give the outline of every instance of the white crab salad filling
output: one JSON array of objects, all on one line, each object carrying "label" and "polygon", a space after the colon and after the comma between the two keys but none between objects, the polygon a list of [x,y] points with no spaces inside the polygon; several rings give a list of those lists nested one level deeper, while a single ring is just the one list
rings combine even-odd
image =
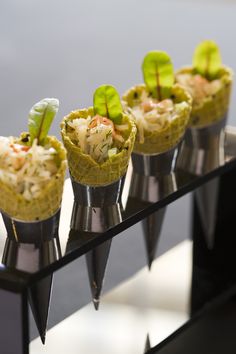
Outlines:
[{"label": "white crab salad filling", "polygon": [[13,137],[0,137],[0,181],[13,188],[16,192],[20,194],[27,200],[31,200],[38,197],[43,187],[50,181],[51,177],[57,173],[58,169],[55,160],[55,156],[57,153],[55,149],[51,147],[37,145],[37,141],[36,138],[31,146],[26,146],[15,143]]},{"label": "white crab salad filling", "polygon": [[201,104],[202,100],[207,97],[210,96],[214,95],[222,86],[222,84],[221,80],[216,79],[211,81],[209,81],[205,78],[202,76],[198,74],[194,75],[190,73],[180,73],[176,75],[176,79],[178,83],[184,87],[189,92],[193,99],[193,105],[197,105]]},{"label": "white crab salad filling", "polygon": [[80,147],[82,151],[86,154],[90,155],[93,159],[99,163],[103,163],[106,159],[119,152],[125,140],[122,135],[122,132],[128,130],[128,124],[114,124],[113,121],[105,117],[99,116],[101,115],[97,115],[93,117],[90,116],[86,118],[77,118],[67,122],[67,131],[68,135],[74,144]]},{"label": "white crab salad filling", "polygon": [[188,104],[185,102],[179,103],[175,103],[170,99],[166,99],[159,101],[156,99],[149,96],[147,91],[143,91],[139,99],[134,105],[133,107],[128,109],[134,118],[138,129],[138,139],[141,144],[145,142],[145,131],[149,132],[162,130],[168,123],[177,118],[180,110],[184,108]]}]

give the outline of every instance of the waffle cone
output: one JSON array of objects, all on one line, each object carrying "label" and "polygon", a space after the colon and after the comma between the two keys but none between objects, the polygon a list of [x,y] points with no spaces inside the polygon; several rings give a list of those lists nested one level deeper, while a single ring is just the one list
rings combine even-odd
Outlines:
[{"label": "waffle cone", "polygon": [[58,159],[60,162],[60,166],[56,175],[54,175],[43,189],[38,197],[29,201],[25,199],[22,195],[18,193],[8,185],[0,181],[0,210],[2,211],[12,218],[18,220],[30,222],[35,221],[43,220],[48,218],[55,214],[58,209],[60,208],[62,196],[64,182],[66,167],[66,153],[61,143],[54,137],[48,137],[48,141],[51,145],[58,153]]},{"label": "waffle cone", "polygon": [[[138,139],[138,133],[134,146],[134,152],[142,154],[156,154],[164,152],[169,150],[175,146],[182,138],[184,134],[188,124],[191,110],[191,106],[192,100],[189,94],[182,87],[178,85],[173,85],[171,92],[171,97],[173,97],[174,103],[179,103],[184,101],[188,104],[179,112],[179,116],[170,122],[167,122],[165,126],[161,129],[157,131],[144,131],[144,143],[140,143]],[[126,92],[123,97],[124,105],[131,108],[134,106],[134,99],[140,96],[142,92],[148,90],[144,84],[142,85],[138,85],[133,87]]]},{"label": "waffle cone", "polygon": [[66,130],[67,122],[81,117],[86,118],[90,115],[93,116],[93,108],[78,110],[72,112],[64,118],[61,124],[61,132],[64,145],[67,151],[68,164],[71,176],[77,182],[85,185],[94,186],[102,186],[110,184],[121,178],[126,173],[135,138],[136,128],[134,123],[127,115],[123,114],[123,121],[129,124],[130,132],[126,139],[123,147],[121,151],[108,159],[103,163],[98,163],[89,155],[82,152],[81,148],[73,143],[69,137]]},{"label": "waffle cone", "polygon": [[[193,99],[193,105],[191,114],[190,119],[189,126],[193,127],[200,128],[213,124],[220,120],[224,118],[228,110],[232,85],[233,77],[233,73],[231,69],[227,67],[222,67],[218,75],[218,79],[221,81],[222,85],[221,87],[214,95],[208,96],[199,104],[195,104]],[[188,74],[193,73],[193,67],[185,67],[177,71],[176,75],[181,74]]]}]

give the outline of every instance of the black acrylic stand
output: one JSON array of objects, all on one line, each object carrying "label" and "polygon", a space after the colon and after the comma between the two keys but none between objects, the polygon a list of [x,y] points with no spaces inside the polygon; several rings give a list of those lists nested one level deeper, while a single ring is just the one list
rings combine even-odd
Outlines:
[{"label": "black acrylic stand", "polygon": [[[148,203],[140,203],[127,193],[128,199],[122,210],[122,222],[103,231],[102,235],[91,234],[87,237],[82,237],[81,231],[71,230],[70,235],[59,235],[62,242],[67,245],[65,254],[32,272],[28,272],[10,267],[6,264],[0,268],[0,316],[1,330],[0,339],[1,351],[5,354],[28,354],[29,334],[28,310],[27,300],[29,290],[41,281],[52,275],[56,271],[83,255],[93,250],[100,245],[125,231],[128,238],[130,227],[161,209],[182,196],[204,185],[215,178],[219,178],[219,195],[216,209],[217,213],[213,242],[210,249],[199,212],[199,207],[196,202],[197,192],[195,194],[193,206],[193,239],[194,243],[193,264],[192,293],[191,312],[195,316],[206,302],[210,302],[215,297],[234,285],[236,278],[236,273],[234,269],[234,256],[236,247],[236,238],[231,231],[236,215],[235,209],[236,201],[236,133],[234,128],[227,127],[226,132],[225,155],[224,163],[220,166],[211,170],[200,176],[195,176],[178,169],[174,171],[177,188],[163,195],[156,202]],[[69,224],[71,215],[68,215]],[[11,333],[8,331],[12,328]]]}]

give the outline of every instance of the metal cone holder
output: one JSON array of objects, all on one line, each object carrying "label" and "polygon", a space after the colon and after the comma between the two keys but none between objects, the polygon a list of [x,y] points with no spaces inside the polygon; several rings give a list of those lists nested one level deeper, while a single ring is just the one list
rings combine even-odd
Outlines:
[{"label": "metal cone holder", "polygon": [[[177,168],[193,175],[199,176],[207,173],[218,167],[224,163],[225,156],[224,151],[224,144],[225,136],[224,132],[227,116],[225,116],[218,122],[203,128],[190,128],[186,131],[186,135],[178,158],[177,164]],[[216,178],[211,181],[198,188],[195,193],[195,197],[197,202],[208,249],[212,249],[214,245],[214,236],[219,186],[219,178]]]},{"label": "metal cone holder", "polygon": [[[2,213],[3,220],[7,231],[7,237],[4,250],[2,262],[8,267],[24,271],[31,273],[35,272],[57,260],[61,255],[58,233],[60,213],[60,209],[58,212],[51,217],[45,220],[33,222],[25,222],[13,219],[6,214]],[[50,275],[31,286],[29,293],[29,301],[36,324],[42,341],[44,344],[46,334],[49,309],[50,303],[53,275]]]},{"label": "metal cone holder", "polygon": [[[99,234],[118,224],[122,221],[121,210],[121,198],[124,182],[124,177],[113,183],[105,186],[97,187],[88,186],[75,182],[72,178],[72,185],[74,193],[74,202],[71,221],[71,229],[79,231],[84,234],[86,231],[91,237],[91,233]],[[86,259],[91,290],[94,305],[96,310],[98,309],[105,273],[111,245],[111,240],[108,240],[86,254]]]},{"label": "metal cone holder", "polygon": [[[129,195],[132,198],[140,200],[144,202],[153,203],[168,195],[177,189],[176,181],[174,172],[176,159],[180,143],[177,146],[165,152],[156,155],[132,154],[133,174],[132,172],[131,185]],[[147,255],[148,265],[150,269],[156,253],[156,249],[162,226],[166,210],[165,206],[142,221],[144,233]]]}]

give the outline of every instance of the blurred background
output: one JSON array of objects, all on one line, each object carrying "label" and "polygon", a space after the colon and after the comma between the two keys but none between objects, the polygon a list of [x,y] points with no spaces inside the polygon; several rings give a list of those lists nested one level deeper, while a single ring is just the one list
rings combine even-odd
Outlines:
[{"label": "blurred background", "polygon": [[[110,83],[117,87],[120,94],[133,85],[142,82],[141,66],[142,60],[147,51],[155,49],[165,50],[170,54],[176,69],[185,64],[190,64],[194,47],[203,39],[214,39],[220,46],[224,63],[235,69],[236,63],[236,52],[234,48],[233,37],[236,28],[235,17],[236,4],[233,0],[221,1],[206,0],[202,1],[186,0],[149,0],[148,2],[139,0],[122,0],[118,1],[106,0],[95,1],[89,0],[20,0],[0,0],[0,105],[1,109],[0,130],[1,135],[14,135],[27,128],[27,118],[29,110],[34,103],[45,97],[57,97],[60,101],[60,109],[51,132],[59,136],[59,124],[63,116],[73,109],[91,105],[93,92],[101,84]],[[232,106],[231,114],[234,114],[236,107]]]},{"label": "blurred background", "polygon": [[[0,0],[0,105],[1,109],[0,128],[0,135],[16,135],[27,129],[28,112],[33,104],[45,97],[57,97],[60,101],[60,109],[50,132],[60,138],[59,127],[61,119],[71,110],[91,105],[94,90],[100,85],[106,83],[114,85],[121,94],[133,85],[142,82],[141,64],[144,56],[148,51],[155,49],[165,50],[172,57],[175,69],[187,64],[191,64],[193,50],[198,43],[204,39],[213,39],[219,44],[224,63],[236,70],[236,52],[233,40],[236,32],[235,10],[236,2],[232,0],[164,0],[122,0],[118,1],[106,0],[95,1],[89,0]],[[165,242],[170,236],[175,239],[175,243],[189,237],[190,195],[188,195],[174,204],[168,209],[162,233],[161,250],[165,250]],[[235,92],[233,92],[228,123],[234,126],[236,110]],[[179,277],[170,276],[171,292],[183,295],[174,288],[180,285]],[[43,352],[54,354],[55,337],[51,337],[53,345]],[[41,345],[38,341],[31,353],[41,353]],[[187,298],[179,312],[187,312]],[[92,349],[83,349],[82,353],[93,353]],[[188,317],[184,314],[178,325]],[[58,312],[63,311],[60,306],[56,306]],[[182,268],[189,264],[187,259]],[[120,353],[125,354],[124,348]],[[191,246],[187,249],[191,253]],[[72,291],[69,296],[74,296]]]}]

